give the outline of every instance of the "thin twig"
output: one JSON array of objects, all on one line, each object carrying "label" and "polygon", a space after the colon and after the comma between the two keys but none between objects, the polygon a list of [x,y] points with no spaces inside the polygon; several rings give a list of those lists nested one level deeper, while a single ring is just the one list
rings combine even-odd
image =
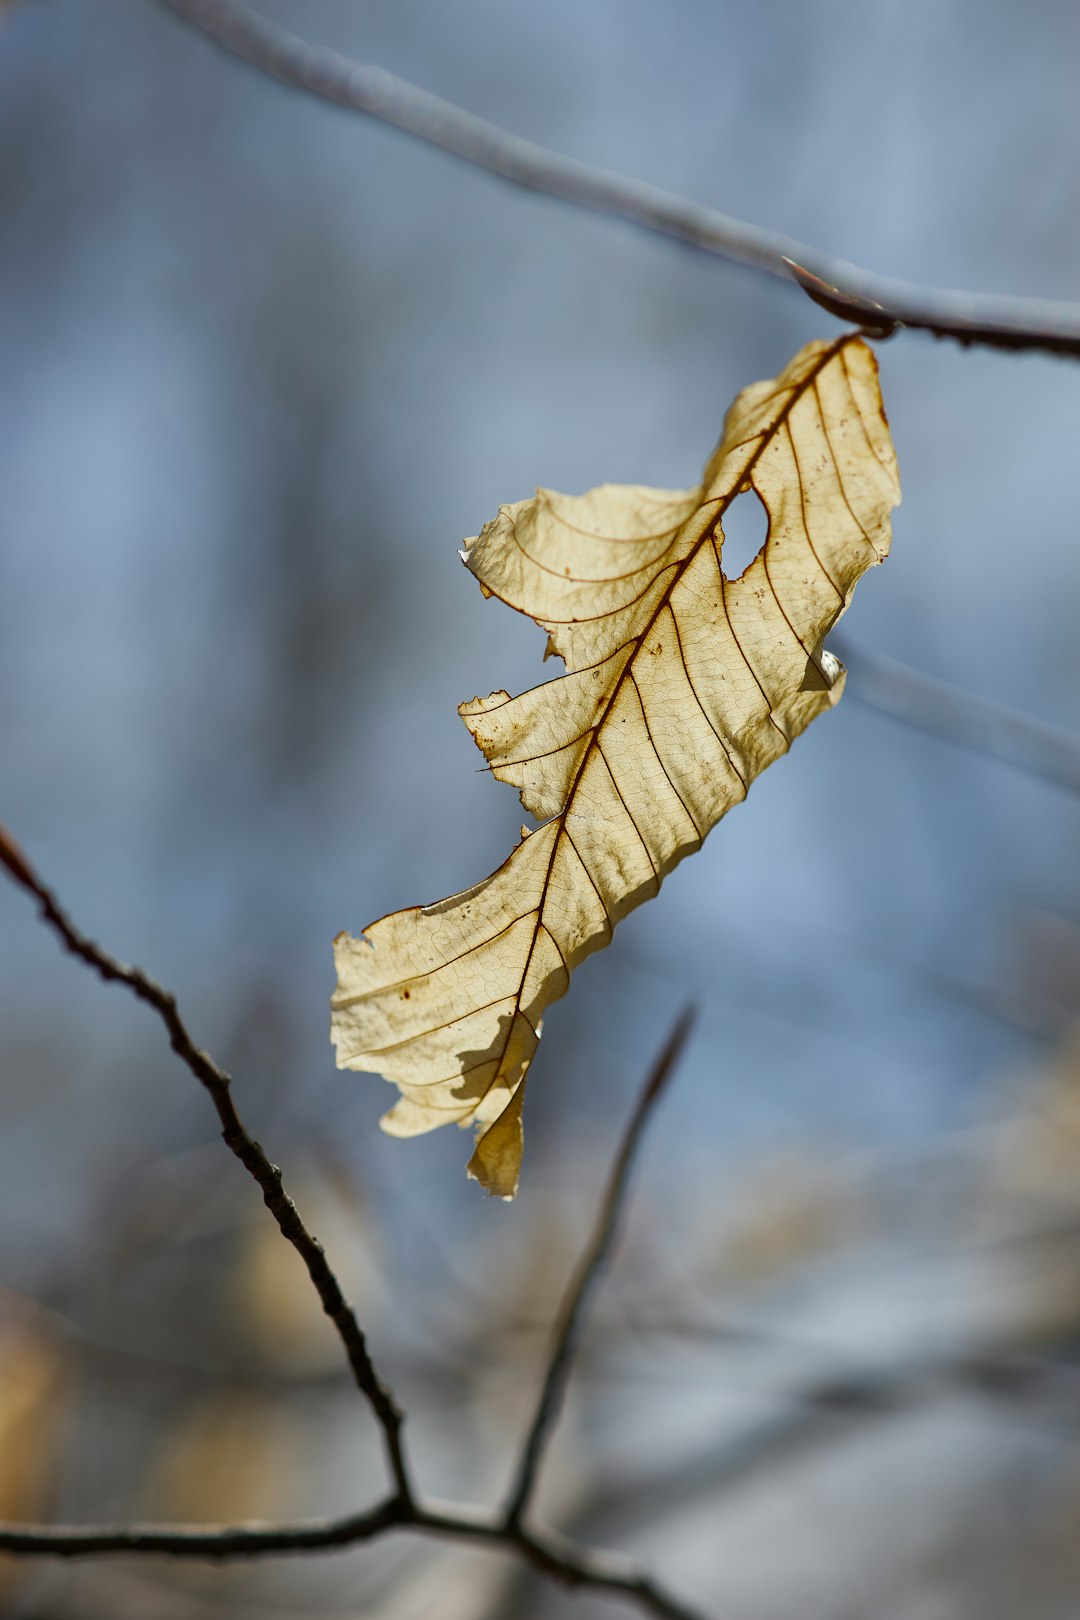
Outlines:
[{"label": "thin twig", "polygon": [[509,1528],[502,1517],[457,1504],[406,1502],[394,1495],[366,1512],[337,1518],[296,1523],[250,1523],[221,1527],[194,1525],[0,1525],[0,1553],[82,1559],[114,1554],[161,1555],[192,1561],[219,1562],[345,1550],[394,1530],[407,1530],[438,1539],[481,1545],[516,1553],[536,1570],[572,1588],[582,1587],[623,1597],[659,1620],[704,1620],[700,1614],[679,1602],[630,1562],[616,1555],[586,1551],[556,1533]]},{"label": "thin twig", "polygon": [[1080,305],[1027,298],[1006,298],[927,288],[871,273],[777,232],[765,230],[650,185],[571,159],[519,136],[382,69],[356,61],[331,48],[313,46],[237,0],[162,0],[174,13],[251,66],[290,87],[382,121],[515,184],[676,239],[699,250],[796,283],[830,314],[885,335],[899,327],[919,329],[960,342],[1011,350],[1039,350],[1080,358]]},{"label": "thin twig", "polygon": [[382,1430],[391,1471],[400,1496],[407,1502],[412,1494],[401,1439],[403,1417],[388,1387],[378,1378],[362,1330],[318,1239],[309,1232],[282,1183],[282,1173],[244,1128],[231,1095],[231,1077],[196,1045],[180,1016],[175,996],[139,969],[120,962],[77,929],[50,890],[45,886],[11,836],[0,826],[0,862],[13,880],[36,899],[41,916],[68,950],[107,981],[123,984],[139,999],[155,1011],[167,1031],[172,1049],[209,1094],[221,1124],[224,1141],[257,1183],[281,1233],[301,1256],[324,1310],[338,1332],[357,1385],[367,1399]]},{"label": "thin twig", "polygon": [[270,1556],[346,1549],[404,1523],[406,1510],[396,1495],[365,1512],[334,1519],[282,1524],[254,1522],[231,1526],[137,1524],[121,1525],[0,1525],[0,1551],[24,1555],[44,1555],[72,1559],[119,1553],[167,1555],[171,1557],[220,1562]]},{"label": "thin twig", "polygon": [[1005,705],[967,691],[900,662],[853,648],[840,638],[829,643],[851,671],[851,697],[890,718],[998,760],[1080,795],[1080,739],[1070,734]]},{"label": "thin twig", "polygon": [[537,1481],[543,1451],[557,1421],[590,1299],[613,1252],[632,1165],[650,1115],[680,1057],[696,1017],[696,1007],[690,1006],[683,1011],[649,1074],[614,1162],[591,1241],[579,1262],[559,1310],[553,1334],[552,1346],[540,1395],[523,1447],[506,1511],[507,1525],[519,1526]]},{"label": "thin twig", "polygon": [[534,1568],[573,1587],[584,1587],[626,1597],[648,1613],[666,1620],[702,1620],[699,1611],[691,1609],[663,1590],[655,1581],[620,1555],[584,1550],[560,1534],[547,1530],[541,1532],[482,1514],[470,1517],[456,1503],[443,1509],[438,1503],[419,1507],[413,1522],[418,1529],[455,1540],[471,1540],[500,1544],[517,1550]]},{"label": "thin twig", "polygon": [[[41,915],[66,948],[107,981],[122,983],[160,1016],[174,1051],[209,1093],[221,1122],[226,1143],[257,1182],[281,1232],[301,1255],[324,1309],[338,1330],[357,1384],[369,1402],[383,1430],[395,1493],[366,1511],[324,1520],[220,1526],[139,1524],[119,1525],[64,1525],[0,1524],[0,1552],[74,1559],[120,1553],[167,1556],[216,1562],[345,1549],[400,1528],[443,1539],[486,1544],[515,1552],[537,1570],[565,1584],[623,1597],[657,1620],[703,1620],[668,1594],[647,1574],[625,1559],[580,1548],[554,1532],[523,1528],[518,1519],[465,1506],[419,1501],[410,1480],[401,1441],[402,1413],[376,1373],[363,1334],[317,1239],[309,1233],[282,1185],[281,1174],[246,1131],[231,1100],[231,1077],[195,1044],[180,1017],[175,996],[137,968],[123,964],[78,930],[9,833],[0,825],[0,864],[16,884],[35,897]],[[567,1364],[573,1349],[574,1324],[610,1246],[633,1151],[647,1116],[685,1040],[692,1019],[684,1013],[650,1078],[618,1158],[605,1209],[606,1221],[597,1235],[554,1360]],[[567,1369],[556,1369],[556,1399]]]}]

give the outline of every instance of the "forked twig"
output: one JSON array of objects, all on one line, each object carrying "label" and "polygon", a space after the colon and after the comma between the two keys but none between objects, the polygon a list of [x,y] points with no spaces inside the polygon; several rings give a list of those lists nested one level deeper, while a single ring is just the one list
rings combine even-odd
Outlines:
[{"label": "forked twig", "polygon": [[[231,1097],[231,1077],[195,1044],[178,1012],[175,996],[139,969],[123,964],[79,931],[8,832],[0,826],[0,867],[36,900],[42,917],[66,948],[107,981],[122,983],[157,1013],[178,1056],[209,1093],[222,1124],[225,1141],[259,1185],[282,1234],[301,1254],[324,1309],[338,1330],[356,1382],[370,1404],[383,1431],[395,1492],[368,1510],[325,1520],[228,1525],[100,1524],[74,1525],[0,1524],[0,1553],[73,1559],[126,1553],[218,1562],[346,1549],[399,1529],[437,1538],[504,1548],[519,1555],[533,1568],[567,1585],[623,1597],[657,1620],[702,1620],[702,1615],[679,1602],[628,1559],[579,1547],[554,1531],[523,1528],[517,1516],[421,1499],[413,1488],[401,1442],[403,1415],[373,1366],[361,1329],[318,1240],[311,1235],[283,1187],[281,1173],[244,1128]],[[554,1419],[574,1347],[575,1326],[609,1251],[631,1161],[652,1106],[685,1041],[691,1018],[684,1013],[649,1078],[615,1164],[600,1228],[581,1268],[569,1320],[563,1321],[547,1380],[545,1430]]]},{"label": "forked twig", "polygon": [[368,1511],[339,1518],[278,1524],[257,1522],[225,1527],[145,1525],[0,1525],[0,1552],[81,1560],[120,1553],[164,1556],[217,1563],[349,1549],[394,1530],[406,1530],[444,1540],[506,1548],[540,1572],[564,1584],[623,1597],[660,1620],[704,1620],[700,1613],[679,1602],[626,1558],[582,1549],[556,1533],[509,1528],[503,1518],[458,1504],[403,1502],[395,1495]]},{"label": "forked twig", "polygon": [[240,0],[162,0],[175,14],[251,66],[290,87],[379,120],[515,184],[675,239],[700,250],[790,281],[837,318],[876,330],[881,337],[900,327],[926,330],[940,338],[1010,350],[1039,350],[1080,358],[1080,305],[1025,298],[1000,298],[966,292],[929,289],[869,272],[787,236],[757,227],[654,186],[574,160],[519,136],[382,69],[358,62],[331,48],[314,46],[264,17]]},{"label": "forked twig", "polygon": [[649,1074],[616,1156],[591,1240],[576,1269],[559,1310],[554,1329],[551,1352],[538,1402],[524,1443],[507,1508],[507,1524],[520,1524],[536,1484],[543,1452],[556,1424],[592,1295],[612,1255],[633,1162],[651,1114],[683,1050],[697,1016],[697,1009],[691,1005],[682,1012]]}]

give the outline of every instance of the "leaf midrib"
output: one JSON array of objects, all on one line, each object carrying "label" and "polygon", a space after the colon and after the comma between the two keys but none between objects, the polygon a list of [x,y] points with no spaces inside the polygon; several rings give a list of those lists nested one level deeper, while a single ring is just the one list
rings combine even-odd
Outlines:
[{"label": "leaf midrib", "polygon": [[[569,984],[572,971],[561,946],[543,922],[543,918],[553,870],[563,836],[568,836],[566,825],[583,772],[627,677],[631,674],[640,650],[660,615],[668,606],[678,584],[704,544],[714,542],[716,529],[766,449],[786,422],[795,406],[835,357],[858,338],[859,333],[847,333],[824,350],[819,361],[793,390],[781,413],[767,432],[762,434],[758,447],[744,469],[738,484],[718,500],[717,510],[687,555],[675,566],[672,578],[662,593],[647,623],[634,639],[636,644],[615,682],[601,715],[591,728],[591,736],[568,788],[562,809],[543,826],[559,823],[535,910],[536,921],[517,990],[514,994],[514,1008],[498,1059],[496,1071],[482,1097],[487,1096],[499,1078],[517,1016],[521,1015],[521,1003],[525,984],[541,928],[545,929],[557,949]],[[613,934],[615,925],[603,896],[594,882],[593,886],[608,918],[609,937]],[[654,869],[657,894],[662,882],[647,845],[639,831],[639,837]],[[507,1104],[525,1082],[530,1064]],[[717,562],[723,579],[721,558],[718,551]],[[589,877],[587,868],[579,853],[578,859]],[[686,522],[690,522],[700,510],[699,506]],[[730,455],[741,446],[731,446]],[[627,810],[636,832],[636,824]],[[614,773],[607,767],[615,783]]]}]

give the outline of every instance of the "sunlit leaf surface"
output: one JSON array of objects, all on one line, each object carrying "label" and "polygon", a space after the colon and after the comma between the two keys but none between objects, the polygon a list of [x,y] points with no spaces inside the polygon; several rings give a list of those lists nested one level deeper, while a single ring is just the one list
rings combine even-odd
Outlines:
[{"label": "sunlit leaf surface", "polygon": [[[844,671],[822,645],[864,571],[886,556],[899,481],[872,354],[859,338],[847,336],[803,349],[777,379],[747,388],[736,399],[699,488],[684,492],[606,485],[577,498],[542,490],[533,499],[503,507],[463,554],[483,590],[534,618],[549,634],[548,652],[565,661],[565,675],[513,698],[503,690],[461,705],[460,712],[496,777],[517,787],[524,807],[540,822],[491,877],[435,905],[398,912],[371,925],[361,939],[339,935],[332,1029],[339,1066],[383,1074],[402,1094],[382,1123],[393,1135],[414,1135],[450,1121],[479,1127],[469,1173],[496,1195],[514,1196],[521,1164],[523,1087],[547,1006],[564,994],[576,965],[607,943],[618,920],[657,892],[664,877],[747,792],[749,785],[842,690]],[[762,550],[738,580],[723,574],[723,516],[736,496],[752,490],[765,506],[769,530]]]}]

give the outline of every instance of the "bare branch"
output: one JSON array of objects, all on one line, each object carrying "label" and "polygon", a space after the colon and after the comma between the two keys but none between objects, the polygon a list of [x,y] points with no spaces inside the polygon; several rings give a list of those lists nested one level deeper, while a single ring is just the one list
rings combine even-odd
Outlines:
[{"label": "bare branch", "polygon": [[900,662],[852,648],[845,640],[829,642],[851,671],[851,697],[890,718],[941,737],[953,743],[997,759],[1080,795],[1080,739],[1016,710],[943,681]]},{"label": "bare branch", "polygon": [[507,1526],[504,1520],[457,1504],[421,1504],[394,1496],[365,1512],[333,1519],[281,1524],[256,1522],[222,1527],[155,1525],[0,1525],[0,1553],[80,1559],[119,1554],[164,1555],[189,1561],[221,1562],[346,1550],[398,1528],[440,1539],[479,1544],[517,1554],[538,1571],[563,1584],[621,1596],[659,1620],[703,1620],[699,1614],[674,1599],[632,1563],[618,1556],[585,1551],[557,1534],[528,1532]]},{"label": "bare branch", "polygon": [[71,1559],[120,1553],[155,1554],[204,1561],[225,1561],[342,1549],[373,1538],[405,1522],[406,1509],[396,1495],[366,1512],[335,1519],[283,1524],[253,1522],[234,1526],[132,1524],[128,1525],[0,1525],[0,1551],[24,1555],[43,1555]]},{"label": "bare branch", "polygon": [[900,327],[926,330],[941,338],[1009,350],[1041,350],[1063,356],[1080,357],[1080,305],[929,289],[869,272],[780,233],[765,230],[656,187],[566,157],[516,135],[382,69],[356,61],[335,50],[312,45],[259,15],[240,0],[162,0],[174,13],[251,66],[290,87],[382,121],[515,184],[676,239],[696,249],[796,283],[830,314],[885,335]]},{"label": "bare branch", "polygon": [[681,1014],[649,1074],[614,1162],[591,1242],[579,1262],[559,1310],[544,1381],[532,1421],[525,1440],[507,1508],[507,1525],[519,1525],[535,1486],[544,1449],[557,1421],[590,1299],[613,1252],[633,1161],[654,1107],[680,1057],[696,1017],[696,1008],[689,1006]]},{"label": "bare branch", "polygon": [[[175,996],[137,968],[123,964],[78,930],[9,833],[0,825],[0,864],[17,885],[34,897],[41,915],[65,947],[108,982],[120,982],[157,1013],[178,1056],[210,1095],[222,1125],[225,1142],[257,1182],[281,1232],[302,1257],[325,1310],[339,1333],[357,1384],[381,1424],[396,1493],[366,1511],[334,1519],[287,1523],[249,1523],[232,1526],[164,1525],[0,1525],[0,1553],[73,1559],[125,1553],[220,1561],[345,1549],[398,1528],[447,1539],[499,1545],[521,1556],[536,1569],[565,1584],[622,1596],[659,1620],[702,1620],[661,1589],[648,1575],[622,1559],[581,1549],[554,1533],[523,1529],[517,1516],[495,1515],[461,1505],[418,1502],[412,1487],[401,1442],[402,1413],[376,1373],[362,1331],[318,1240],[309,1233],[282,1184],[281,1174],[246,1131],[231,1100],[231,1077],[195,1044],[179,1014]],[[575,1334],[588,1294],[610,1249],[634,1150],[649,1113],[685,1042],[693,1018],[689,1012],[682,1015],[645,1087],[616,1163],[591,1253],[571,1293],[546,1383],[536,1443],[537,1461],[544,1432],[555,1415],[575,1345]],[[532,1462],[526,1484],[527,1493],[537,1462]]]},{"label": "bare branch", "polygon": [[636,1603],[644,1612],[669,1620],[704,1620],[701,1615],[667,1594],[658,1584],[627,1560],[617,1555],[585,1551],[555,1532],[527,1530],[502,1518],[494,1519],[478,1514],[474,1518],[456,1504],[445,1507],[432,1503],[417,1510],[414,1521],[416,1528],[456,1540],[471,1540],[500,1544],[518,1551],[534,1568],[568,1585],[622,1596]]},{"label": "bare branch", "polygon": [[[775,1465],[957,1389],[992,1400],[1018,1401],[1056,1397],[1062,1377],[1070,1395],[1076,1394],[1070,1366],[997,1347],[887,1366],[833,1371],[782,1394],[783,1410],[730,1439],[708,1440],[702,1450],[657,1473],[643,1473],[596,1490],[576,1516],[590,1531],[599,1531],[617,1513],[623,1525],[642,1505],[661,1499],[668,1506],[738,1489]],[[360,1514],[296,1524],[253,1523],[219,1528],[196,1526],[0,1526],[0,1551],[74,1559],[119,1553],[164,1554],[189,1560],[220,1561],[342,1550],[396,1529],[516,1552],[534,1568],[563,1583],[621,1595],[660,1620],[702,1620],[624,1559],[585,1551],[558,1534],[534,1532],[466,1506],[433,1502],[404,1504],[395,1496]]]},{"label": "bare branch", "polygon": [[209,1094],[221,1123],[224,1141],[260,1187],[265,1203],[283,1235],[301,1256],[324,1310],[339,1334],[357,1385],[367,1399],[381,1427],[394,1482],[403,1501],[411,1500],[411,1491],[401,1438],[403,1416],[387,1386],[378,1378],[362,1330],[318,1239],[308,1231],[291,1197],[284,1190],[281,1172],[244,1128],[231,1096],[231,1077],[196,1045],[180,1016],[175,996],[139,969],[119,962],[77,929],[10,835],[0,826],[0,862],[14,882],[35,897],[41,916],[68,950],[107,981],[120,983],[155,1011],[167,1031],[172,1049]]}]

